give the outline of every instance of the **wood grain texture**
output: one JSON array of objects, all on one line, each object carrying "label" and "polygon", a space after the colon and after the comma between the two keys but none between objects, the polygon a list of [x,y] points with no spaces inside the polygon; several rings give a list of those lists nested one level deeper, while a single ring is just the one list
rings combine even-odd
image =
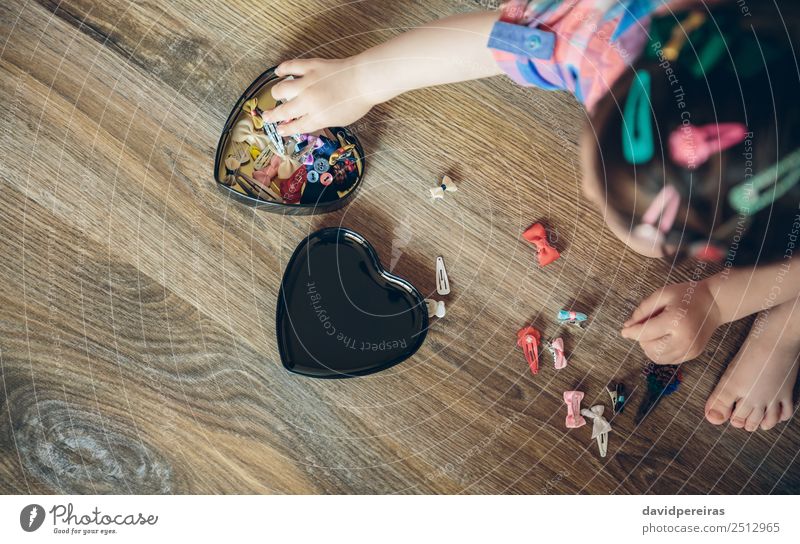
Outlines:
[{"label": "wood grain texture", "polygon": [[[604,385],[614,378],[638,386],[643,353],[617,335],[620,319],[654,288],[690,277],[691,265],[676,269],[629,254],[582,198],[575,146],[584,114],[567,95],[522,89],[501,78],[416,92],[379,107],[354,127],[369,156],[364,188],[347,208],[326,216],[294,217],[255,212],[226,198],[212,183],[213,151],[230,107],[260,71],[289,56],[347,56],[386,39],[405,27],[476,7],[466,2],[340,2],[187,1],[162,2],[12,0],[1,5],[0,93],[2,124],[0,139],[0,493],[784,493],[800,491],[797,419],[768,433],[749,434],[703,423],[702,405],[748,329],[745,321],[719,330],[701,359],[685,368],[685,386],[638,429],[631,410],[614,420],[608,459],[599,459],[587,428],[565,432],[562,391],[579,387],[590,403],[607,401]],[[288,374],[278,361],[273,315],[283,266],[300,240],[317,228],[342,224],[367,236],[388,266],[394,252],[394,271],[432,294],[436,254],[445,255],[452,284],[446,319],[434,325],[423,347],[413,359],[376,376],[344,381],[315,381]],[[548,359],[534,380],[515,344],[516,329],[531,320],[549,337],[558,333],[552,315],[573,301],[593,315],[590,329],[566,333],[571,366],[555,374]],[[519,233],[542,218],[554,229],[565,258],[541,271]],[[427,191],[444,171],[458,183],[460,191],[432,204]]]}]

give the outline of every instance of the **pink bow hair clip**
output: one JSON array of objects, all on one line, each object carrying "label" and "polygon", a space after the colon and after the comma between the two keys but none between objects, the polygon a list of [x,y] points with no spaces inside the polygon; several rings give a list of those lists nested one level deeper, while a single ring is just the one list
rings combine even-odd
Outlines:
[{"label": "pink bow hair clip", "polygon": [[554,366],[556,370],[562,369],[566,367],[568,362],[564,352],[564,344],[563,339],[559,337],[551,341],[548,346],[549,351],[552,353],[554,360]]},{"label": "pink bow hair clip", "polygon": [[724,123],[720,124],[710,124],[701,126],[685,125],[673,131],[669,138],[669,146],[671,158],[675,163],[688,169],[693,170],[704,164],[714,155],[732,147],[744,141],[747,135],[747,129],[742,123]]},{"label": "pink bow hair clip", "polygon": [[608,445],[608,434],[612,429],[610,423],[603,417],[604,407],[601,405],[596,405],[588,409],[581,409],[580,413],[593,421],[592,438],[596,438],[601,458],[606,457]]},{"label": "pink bow hair clip", "polygon": [[580,391],[568,391],[563,394],[564,401],[567,406],[568,414],[566,417],[566,428],[579,428],[587,423],[581,413],[580,403],[584,397],[584,393]]},{"label": "pink bow hair clip", "polygon": [[526,240],[531,243],[537,248],[539,265],[543,267],[551,263],[560,258],[560,253],[548,242],[546,230],[540,223],[535,223],[524,232],[522,236]]}]

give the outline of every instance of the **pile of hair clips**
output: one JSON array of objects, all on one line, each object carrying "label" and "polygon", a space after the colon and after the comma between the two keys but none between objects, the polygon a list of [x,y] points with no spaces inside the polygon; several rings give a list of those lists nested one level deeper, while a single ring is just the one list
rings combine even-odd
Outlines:
[{"label": "pile of hair clips", "polygon": [[[223,183],[232,189],[252,198],[284,204],[313,204],[332,201],[344,197],[353,189],[361,174],[362,162],[355,139],[344,129],[325,129],[312,134],[300,134],[285,138],[278,135],[277,126],[262,119],[264,112],[259,105],[259,97],[255,96],[244,102],[239,118],[232,128],[223,164],[224,170]],[[260,96],[270,96],[268,91]]]}]

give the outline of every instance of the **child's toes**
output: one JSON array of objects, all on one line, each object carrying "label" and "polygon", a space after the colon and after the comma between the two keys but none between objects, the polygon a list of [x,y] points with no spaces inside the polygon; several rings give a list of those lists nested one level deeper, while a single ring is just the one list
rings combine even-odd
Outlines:
[{"label": "child's toes", "polygon": [[760,425],[760,428],[765,431],[769,430],[775,426],[778,422],[780,417],[781,408],[779,403],[777,403],[772,405],[767,408],[763,419]]},{"label": "child's toes", "polygon": [[765,410],[763,407],[755,407],[751,412],[747,418],[745,424],[745,430],[749,432],[753,432],[757,430],[761,423],[764,418]]},{"label": "child's toes", "polygon": [[707,401],[705,409],[706,419],[711,423],[715,425],[720,425],[727,421],[731,416],[737,397],[718,386],[718,390],[715,390]]},{"label": "child's toes", "polygon": [[793,403],[789,400],[785,400],[780,402],[781,406],[780,418],[779,418],[781,422],[787,421],[792,418],[793,410]]},{"label": "child's toes", "polygon": [[748,417],[752,411],[753,407],[749,405],[745,405],[744,403],[739,403],[736,407],[732,415],[730,420],[733,427],[738,428],[744,428]]}]

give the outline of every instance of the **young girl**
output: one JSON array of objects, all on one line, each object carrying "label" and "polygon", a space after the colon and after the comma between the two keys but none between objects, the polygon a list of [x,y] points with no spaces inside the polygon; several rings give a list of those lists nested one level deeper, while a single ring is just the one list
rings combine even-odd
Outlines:
[{"label": "young girl", "polygon": [[350,124],[364,115],[375,105],[409,90],[506,73],[520,84],[570,91],[588,110],[590,120],[581,137],[581,157],[586,195],[602,212],[610,229],[636,252],[673,261],[685,256],[697,259],[700,271],[708,261],[722,264],[722,272],[684,284],[669,285],[646,298],[623,325],[622,336],[638,341],[650,359],[661,364],[678,364],[701,355],[716,328],[749,315],[758,314],[750,333],[706,404],[706,418],[715,425],[729,421],[734,427],[766,430],[791,417],[800,346],[800,274],[794,252],[800,230],[800,106],[800,74],[793,47],[798,18],[794,0],[752,3],[679,0],[519,0],[506,3],[500,12],[480,12],[444,19],[408,32],[352,58],[293,60],[280,64],[277,74],[296,78],[276,84],[273,94],[288,101],[268,114],[268,120],[280,123],[283,136]]}]

